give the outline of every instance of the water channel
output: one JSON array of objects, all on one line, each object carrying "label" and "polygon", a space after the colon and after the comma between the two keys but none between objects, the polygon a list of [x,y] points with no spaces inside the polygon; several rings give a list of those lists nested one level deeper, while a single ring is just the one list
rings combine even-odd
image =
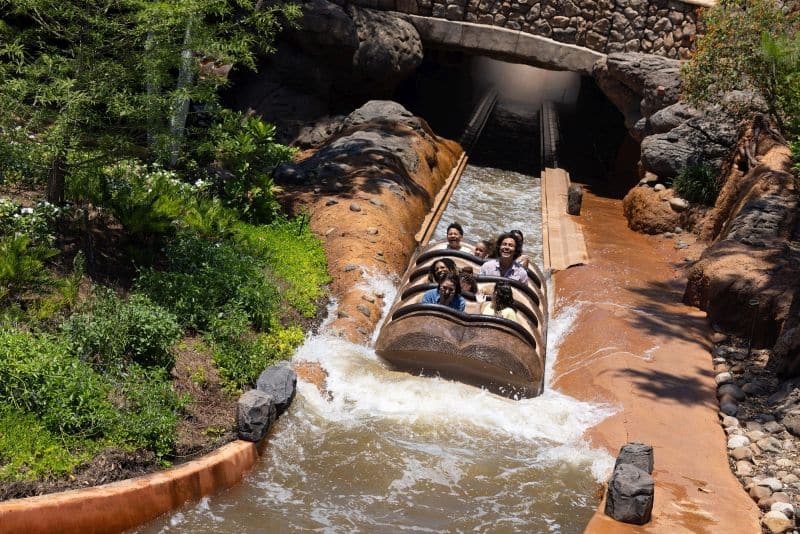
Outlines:
[{"label": "water channel", "polygon": [[[324,324],[319,335],[310,336],[293,358],[320,362],[327,372],[329,397],[321,394],[315,386],[300,381],[296,401],[272,429],[264,456],[242,483],[218,495],[190,504],[141,528],[136,532],[366,532],[408,530],[418,532],[490,531],[581,532],[597,506],[596,487],[613,462],[605,452],[590,448],[582,439],[583,432],[613,412],[610,407],[578,401],[549,388],[539,397],[515,402],[466,385],[390,371],[369,348],[326,335]],[[442,239],[447,223],[457,220],[465,227],[466,239],[489,238],[500,231],[518,228],[526,235],[526,252],[534,259],[541,256],[538,178],[495,169],[468,166],[434,236]],[[559,343],[578,310],[569,307],[550,320],[546,385],[550,382]],[[364,284],[385,293],[388,307],[394,296],[396,282],[378,274],[367,278]]]}]

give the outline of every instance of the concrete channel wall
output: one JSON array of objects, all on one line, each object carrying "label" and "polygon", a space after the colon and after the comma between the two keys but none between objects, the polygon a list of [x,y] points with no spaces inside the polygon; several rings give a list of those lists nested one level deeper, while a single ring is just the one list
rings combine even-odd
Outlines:
[{"label": "concrete channel wall", "polygon": [[90,488],[8,501],[0,503],[0,532],[29,534],[57,532],[61,534],[75,534],[119,532],[138,526],[176,508],[189,501],[193,501],[237,484],[258,459],[262,446],[251,442],[237,440],[205,456],[167,470],[135,478]]}]

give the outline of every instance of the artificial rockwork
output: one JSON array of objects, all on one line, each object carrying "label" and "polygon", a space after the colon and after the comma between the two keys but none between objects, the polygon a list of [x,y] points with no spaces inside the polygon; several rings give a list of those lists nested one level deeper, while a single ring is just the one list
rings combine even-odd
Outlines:
[{"label": "artificial rockwork", "polygon": [[642,52],[673,58],[686,58],[698,31],[698,6],[679,1],[664,0],[506,0],[501,2],[489,0],[354,0],[361,6],[454,21],[497,27],[549,38],[562,43],[573,44],[604,53],[623,52]]}]

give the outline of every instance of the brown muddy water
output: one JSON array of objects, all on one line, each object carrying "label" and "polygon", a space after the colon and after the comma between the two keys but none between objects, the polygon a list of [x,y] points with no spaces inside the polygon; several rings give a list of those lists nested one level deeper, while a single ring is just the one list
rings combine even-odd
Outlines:
[{"label": "brown muddy water", "polygon": [[[417,532],[581,532],[597,507],[596,488],[613,463],[606,452],[590,448],[582,438],[584,431],[614,412],[612,407],[578,401],[548,387],[559,345],[578,309],[567,306],[549,321],[546,390],[539,398],[514,401],[466,385],[390,371],[370,347],[352,344],[324,333],[308,337],[294,359],[318,361],[327,370],[329,397],[321,395],[314,385],[299,382],[297,400],[272,430],[262,459],[239,486],[185,507],[140,528],[136,532],[379,532],[405,530]],[[541,257],[538,178],[499,170],[469,166],[434,235],[443,238],[447,224],[456,219],[465,227],[466,240],[487,238],[505,230],[520,228],[526,236],[526,252],[534,260]],[[387,308],[393,301],[396,281],[377,272],[364,277],[364,286],[386,293]]]}]

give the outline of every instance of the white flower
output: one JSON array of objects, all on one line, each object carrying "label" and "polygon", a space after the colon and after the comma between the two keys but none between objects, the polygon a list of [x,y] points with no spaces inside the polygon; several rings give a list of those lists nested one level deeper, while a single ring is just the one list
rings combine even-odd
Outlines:
[{"label": "white flower", "polygon": [[31,214],[34,212],[33,208],[28,207],[24,207],[20,209],[20,213],[25,214]]}]

